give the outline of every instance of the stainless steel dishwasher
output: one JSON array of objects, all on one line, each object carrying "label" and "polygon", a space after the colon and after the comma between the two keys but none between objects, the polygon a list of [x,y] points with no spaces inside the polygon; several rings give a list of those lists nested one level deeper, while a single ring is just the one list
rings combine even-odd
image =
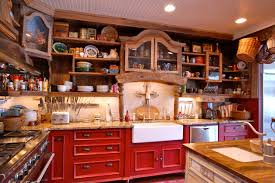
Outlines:
[{"label": "stainless steel dishwasher", "polygon": [[211,142],[218,141],[218,125],[202,125],[198,126],[191,126],[190,129],[190,143],[201,142]]}]

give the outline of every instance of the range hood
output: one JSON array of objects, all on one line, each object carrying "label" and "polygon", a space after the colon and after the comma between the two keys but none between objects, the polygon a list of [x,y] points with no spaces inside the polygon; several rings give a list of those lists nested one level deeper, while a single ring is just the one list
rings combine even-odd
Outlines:
[{"label": "range hood", "polygon": [[40,75],[41,73],[33,67],[33,63],[31,59],[27,54],[23,48],[18,44],[7,39],[2,37],[0,37],[0,62],[4,62],[10,64],[12,64],[15,68],[19,68],[28,72],[32,74],[33,75]]}]

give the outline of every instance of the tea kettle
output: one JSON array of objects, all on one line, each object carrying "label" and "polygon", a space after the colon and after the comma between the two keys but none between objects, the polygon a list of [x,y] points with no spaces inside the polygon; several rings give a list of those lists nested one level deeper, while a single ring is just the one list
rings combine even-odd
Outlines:
[{"label": "tea kettle", "polygon": [[217,114],[216,110],[211,109],[213,108],[213,107],[212,103],[209,103],[208,106],[207,110],[206,108],[205,117],[207,119],[215,119],[217,115]]}]

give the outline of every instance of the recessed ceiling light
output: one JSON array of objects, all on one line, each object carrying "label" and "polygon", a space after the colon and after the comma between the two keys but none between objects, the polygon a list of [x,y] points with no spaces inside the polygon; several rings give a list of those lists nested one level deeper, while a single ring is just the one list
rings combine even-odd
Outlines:
[{"label": "recessed ceiling light", "polygon": [[236,24],[241,24],[247,21],[247,19],[245,18],[239,18],[236,20],[235,21]]},{"label": "recessed ceiling light", "polygon": [[175,11],[176,7],[172,4],[169,4],[164,7],[165,12],[171,12]]}]

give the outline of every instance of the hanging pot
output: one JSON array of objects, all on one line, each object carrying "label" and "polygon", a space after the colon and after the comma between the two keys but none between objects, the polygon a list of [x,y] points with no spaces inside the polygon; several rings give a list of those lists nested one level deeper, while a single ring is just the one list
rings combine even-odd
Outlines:
[{"label": "hanging pot", "polygon": [[268,50],[271,54],[275,54],[275,36],[273,36],[267,40],[267,46]]}]

